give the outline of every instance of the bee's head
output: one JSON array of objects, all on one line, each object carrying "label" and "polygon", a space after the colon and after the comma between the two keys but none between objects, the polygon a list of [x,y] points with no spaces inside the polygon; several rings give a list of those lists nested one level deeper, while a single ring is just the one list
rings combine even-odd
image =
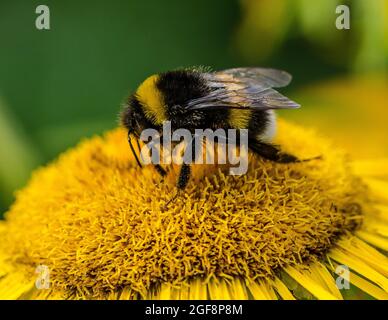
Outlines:
[{"label": "bee's head", "polygon": [[152,124],[146,119],[143,108],[143,105],[140,103],[136,94],[130,96],[121,115],[121,122],[124,127],[128,130],[128,139],[129,145],[134,156],[136,160],[141,168],[141,164],[131,142],[134,136],[140,153],[139,139],[143,130],[147,128],[150,128]]},{"label": "bee's head", "polygon": [[128,129],[131,128],[136,129],[136,126],[140,127],[143,129],[161,126],[166,119],[166,105],[162,93],[158,87],[158,83],[160,78],[159,75],[152,75],[142,82],[134,94],[129,97],[127,105],[128,109],[124,115],[123,123]]},{"label": "bee's head", "polygon": [[166,118],[165,104],[162,93],[158,87],[158,83],[160,79],[159,75],[152,75],[145,80],[137,89],[135,93],[130,96],[121,115],[121,124],[126,127],[128,131],[129,144],[139,165],[141,166],[133,149],[131,138],[132,135],[137,138],[137,145],[142,132],[146,129],[153,129],[158,128],[159,130]]},{"label": "bee's head", "polygon": [[142,131],[150,126],[144,114],[143,107],[139,101],[136,95],[131,95],[129,98],[121,115],[121,122],[123,126],[127,128],[129,134],[132,134],[138,138],[140,137]]}]

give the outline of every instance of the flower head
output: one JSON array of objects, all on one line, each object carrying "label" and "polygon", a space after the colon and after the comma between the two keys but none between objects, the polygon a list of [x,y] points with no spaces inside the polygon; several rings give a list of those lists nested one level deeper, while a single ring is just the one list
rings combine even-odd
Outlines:
[{"label": "flower head", "polygon": [[[0,297],[65,298],[188,298],[287,299],[310,296],[323,299],[343,298],[333,276],[337,266],[343,264],[350,268],[350,282],[376,298],[388,298],[388,265],[386,257],[366,242],[384,250],[388,249],[387,233],[388,209],[387,182],[373,178],[361,179],[371,167],[362,163],[352,163],[341,150],[311,131],[280,120],[277,141],[284,150],[304,159],[322,154],[322,159],[293,164],[276,164],[250,155],[248,173],[243,176],[230,176],[224,166],[208,165],[193,165],[193,177],[185,192],[173,202],[168,203],[175,191],[177,167],[171,167],[168,175],[163,181],[151,165],[140,170],[128,149],[125,131],[120,128],[83,142],[51,164],[35,172],[27,187],[18,192],[16,201],[7,214],[5,222],[0,223],[0,233],[3,240],[0,247]],[[39,265],[46,265],[50,272],[50,290],[39,290],[34,287],[36,276],[34,272]]]}]

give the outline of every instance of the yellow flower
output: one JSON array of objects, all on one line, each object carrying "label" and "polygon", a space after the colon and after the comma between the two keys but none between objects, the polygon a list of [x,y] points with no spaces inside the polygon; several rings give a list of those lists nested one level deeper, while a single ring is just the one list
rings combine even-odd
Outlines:
[{"label": "yellow flower", "polygon": [[295,94],[296,100],[305,106],[296,112],[286,112],[282,113],[286,118],[298,123],[312,126],[329,138],[335,140],[336,145],[345,148],[350,155],[358,159],[383,158],[388,157],[388,130],[386,130],[386,120],[388,116],[388,108],[387,104],[388,98],[388,79],[374,75],[367,76],[356,76],[344,78],[335,78],[307,85],[302,88]]},{"label": "yellow flower", "polygon": [[[289,299],[300,298],[341,299],[347,288],[340,290],[336,283],[344,283],[336,271],[367,294],[378,299],[388,299],[388,259],[380,250],[388,250],[388,181],[378,178],[388,173],[388,160],[379,163],[350,161],[344,153],[313,132],[280,120],[277,141],[284,150],[303,158],[323,155],[323,159],[294,164],[276,164],[251,155],[247,175],[231,177],[225,167],[212,165],[194,165],[193,176],[185,193],[166,206],[175,191],[177,168],[173,166],[163,182],[153,167],[138,168],[128,149],[125,131],[120,128],[98,137],[85,141],[50,165],[35,172],[28,186],[17,193],[17,199],[0,225],[0,298],[60,299],[64,298],[115,299]],[[49,289],[38,289],[36,267],[44,265],[49,270]]]}]

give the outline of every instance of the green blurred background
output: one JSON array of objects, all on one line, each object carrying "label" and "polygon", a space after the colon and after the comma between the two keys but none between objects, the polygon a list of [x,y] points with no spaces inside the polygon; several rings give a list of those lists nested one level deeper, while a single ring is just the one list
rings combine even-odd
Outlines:
[{"label": "green blurred background", "polygon": [[[240,66],[261,66],[285,69],[294,75],[293,85],[282,91],[304,105],[300,111],[289,111],[281,115],[303,124],[317,127],[345,147],[355,156],[376,157],[386,156],[387,85],[386,78],[388,50],[387,20],[388,6],[385,0],[355,0],[351,1],[323,0],[211,0],[181,1],[177,0],[81,1],[48,0],[44,1],[0,0],[0,216],[12,203],[15,191],[26,183],[33,169],[45,164],[81,139],[117,126],[117,117],[122,101],[144,78],[153,73],[186,66],[203,65],[218,69]],[[45,3],[50,9],[51,30],[37,30],[35,26],[35,7]],[[350,30],[335,29],[335,7],[340,4],[347,4],[350,9]],[[361,127],[369,128],[367,136]]]}]

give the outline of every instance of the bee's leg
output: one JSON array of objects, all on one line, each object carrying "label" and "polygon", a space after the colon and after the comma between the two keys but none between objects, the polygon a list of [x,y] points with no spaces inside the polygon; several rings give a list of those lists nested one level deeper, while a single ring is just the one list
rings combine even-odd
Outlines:
[{"label": "bee's leg", "polygon": [[[153,164],[153,165],[156,170],[161,176],[161,177],[165,177],[167,175],[167,171],[159,164]],[[140,146],[138,143],[139,154],[141,154],[141,151]],[[164,138],[163,137],[161,134],[160,139]]]},{"label": "bee's leg", "polygon": [[186,147],[185,154],[187,149],[187,148],[191,148],[191,157],[185,160],[190,160],[188,163],[184,161],[180,169],[179,178],[178,176],[177,186],[178,190],[184,190],[188,183],[191,175],[191,169],[190,164],[195,163],[196,160],[198,155],[197,153],[200,150],[196,150],[195,140],[195,136],[193,135],[191,140],[190,142]]},{"label": "bee's leg", "polygon": [[153,164],[154,167],[159,174],[163,177],[165,177],[167,174],[166,170],[159,164]]},{"label": "bee's leg", "polygon": [[165,207],[176,199],[183,191],[187,185],[188,182],[190,177],[191,171],[190,165],[186,164],[183,164],[181,167],[177,183],[177,189],[175,194],[165,205]]},{"label": "bee's leg", "polygon": [[[191,174],[191,169],[190,164],[183,162],[183,163],[180,169],[179,176],[177,182],[177,187],[175,195],[165,204],[165,207],[172,202],[183,192],[187,185],[189,181]],[[192,147],[192,161],[196,160],[195,159],[195,152],[194,148],[193,139],[188,147]]]},{"label": "bee's leg", "polygon": [[190,178],[191,173],[191,169],[189,164],[187,164],[183,163],[181,167],[177,183],[177,188],[180,190],[184,190],[187,185]]},{"label": "bee's leg", "polygon": [[308,161],[321,158],[320,156],[308,159],[299,159],[295,156],[281,151],[277,146],[259,141],[255,140],[249,140],[248,145],[251,150],[255,153],[268,160],[279,163],[292,163]]}]

